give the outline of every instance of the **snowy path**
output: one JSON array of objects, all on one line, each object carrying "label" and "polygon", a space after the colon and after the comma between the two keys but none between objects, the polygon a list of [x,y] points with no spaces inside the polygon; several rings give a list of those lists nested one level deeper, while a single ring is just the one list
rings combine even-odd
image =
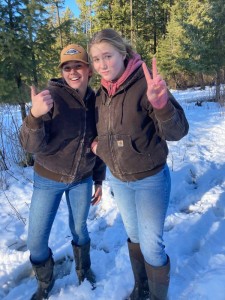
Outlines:
[{"label": "snowy path", "polygon": [[[167,251],[171,259],[171,283],[169,292],[170,300],[225,300],[225,243],[224,239],[225,223],[225,110],[212,103],[205,103],[201,108],[189,103],[183,103],[190,126],[190,133],[180,141],[169,143],[170,152],[168,162],[171,171],[172,183],[171,201],[165,225],[165,242]],[[104,184],[104,197],[99,206],[91,208],[88,221],[92,247],[91,251],[92,267],[97,276],[97,287],[93,292],[88,282],[78,285],[70,242],[71,238],[67,223],[67,211],[65,201],[63,200],[53,227],[50,242],[57,265],[58,278],[49,300],[63,299],[92,300],[122,300],[132,289],[133,281],[126,243],[126,236],[121,219],[110,191],[107,180]],[[20,169],[13,167],[8,174],[2,174],[1,181],[3,191],[0,192],[0,231],[1,235],[0,254],[0,299],[9,300],[27,300],[35,289],[36,282],[31,273],[31,267],[29,261],[29,253],[26,249],[27,226],[23,222],[27,223],[32,187],[32,169]]]},{"label": "snowy path", "polygon": [[172,295],[171,299],[184,300],[188,299],[205,300],[225,300],[225,289],[224,285],[225,279],[225,244],[224,240],[225,224],[225,133],[225,115],[223,110],[216,108],[214,111],[213,106],[206,105],[200,108],[192,106],[186,113],[190,123],[190,131],[188,136],[182,141],[170,145],[170,164],[173,168],[172,176],[173,188],[171,198],[171,204],[165,227],[165,238],[168,250],[170,254],[173,267],[170,294]]}]

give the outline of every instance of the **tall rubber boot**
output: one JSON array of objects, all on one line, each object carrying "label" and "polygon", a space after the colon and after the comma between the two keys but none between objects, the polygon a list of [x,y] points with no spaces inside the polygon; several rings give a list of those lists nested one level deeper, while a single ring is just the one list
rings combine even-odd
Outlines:
[{"label": "tall rubber boot", "polygon": [[96,284],[95,276],[92,270],[91,269],[90,250],[90,240],[87,244],[79,246],[74,244],[73,240],[71,243],[72,244],[75,261],[76,267],[76,272],[78,277],[79,283],[80,284],[86,279],[91,283],[93,290],[95,287],[95,282]]},{"label": "tall rubber boot", "polygon": [[169,285],[170,277],[170,260],[168,256],[167,255],[168,260],[166,265],[159,267],[154,267],[145,262],[145,266],[148,278],[148,281],[150,293],[150,300],[164,300],[168,299],[167,297]]},{"label": "tall rubber boot", "polygon": [[54,265],[54,261],[52,257],[52,251],[49,257],[46,261],[45,261],[39,264],[38,264],[33,263],[30,259],[36,278],[38,282],[38,288],[31,298],[31,300],[37,300],[48,299],[48,295],[52,288],[54,284],[53,271]]},{"label": "tall rubber boot", "polygon": [[140,248],[140,244],[138,243],[132,243],[129,238],[128,241],[128,247],[131,264],[134,276],[135,284],[132,292],[129,298],[127,299],[132,300],[145,300],[149,298],[149,294],[148,279],[146,272],[145,265],[145,261]]}]

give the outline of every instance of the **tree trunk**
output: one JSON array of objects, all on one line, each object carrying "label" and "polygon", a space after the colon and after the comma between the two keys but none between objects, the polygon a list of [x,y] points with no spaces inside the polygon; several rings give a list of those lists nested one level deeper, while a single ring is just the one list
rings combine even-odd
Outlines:
[{"label": "tree trunk", "polygon": [[131,14],[130,20],[130,24],[131,32],[130,30],[131,41],[131,45],[133,45],[134,39],[134,31],[133,16],[133,0],[130,0],[130,16]]},{"label": "tree trunk", "polygon": [[217,70],[216,75],[216,91],[215,100],[216,102],[220,102],[221,97],[220,93],[221,77],[221,71],[219,70]]},{"label": "tree trunk", "polygon": [[26,112],[26,108],[25,103],[19,103],[20,107],[21,115],[22,120],[24,120],[27,115]]},{"label": "tree trunk", "polygon": [[59,11],[59,5],[58,1],[55,2],[57,13],[58,22],[59,30],[60,40],[61,48],[63,48],[63,40],[62,36],[61,23]]},{"label": "tree trunk", "polygon": [[204,78],[204,74],[201,72],[199,76],[200,80],[200,82],[201,90],[205,90],[205,85]]}]

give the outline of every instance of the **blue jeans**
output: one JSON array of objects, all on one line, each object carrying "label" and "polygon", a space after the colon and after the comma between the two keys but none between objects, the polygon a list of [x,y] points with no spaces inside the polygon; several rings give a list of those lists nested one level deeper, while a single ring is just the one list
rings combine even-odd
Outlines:
[{"label": "blue jeans", "polygon": [[158,174],[140,180],[129,182],[123,182],[117,179],[111,174],[109,175],[110,184],[116,200],[118,208],[121,214],[126,231],[128,236],[133,243],[140,243],[141,250],[146,262],[151,265],[156,267],[165,265],[167,261],[167,256],[165,252],[163,240],[163,232],[165,219],[169,201],[171,186],[170,174],[167,164]]},{"label": "blue jeans", "polygon": [[[91,203],[92,189],[92,178],[90,177],[80,181],[68,184],[51,180],[38,175],[37,173],[34,173],[34,186],[30,209],[29,218],[28,236],[27,245],[30,252],[32,262],[37,263],[43,262],[49,257],[50,251],[48,245],[49,238],[52,226],[61,200],[63,193],[65,192],[69,215],[69,225],[73,241],[77,245],[83,245],[90,241],[89,234],[87,228],[87,223],[86,223]],[[60,231],[59,236],[60,238]]]}]

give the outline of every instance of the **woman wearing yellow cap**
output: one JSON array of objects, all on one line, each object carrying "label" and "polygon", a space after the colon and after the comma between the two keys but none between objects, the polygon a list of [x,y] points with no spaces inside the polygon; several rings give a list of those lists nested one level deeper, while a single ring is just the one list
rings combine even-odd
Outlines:
[{"label": "woman wearing yellow cap", "polygon": [[[61,72],[61,78],[50,80],[47,89],[37,94],[33,86],[31,90],[32,107],[29,114],[23,123],[20,134],[23,147],[26,151],[34,154],[35,161],[34,168],[34,186],[30,210],[27,245],[30,252],[30,260],[38,282],[38,289],[31,299],[46,299],[54,283],[53,272],[54,260],[48,243],[51,230],[62,196],[65,194],[69,215],[69,225],[72,237],[72,245],[74,253],[79,284],[86,278],[94,288],[95,278],[91,269],[90,254],[90,239],[86,223],[90,205],[98,203],[102,195],[101,183],[105,178],[105,164],[91,152],[91,144],[96,136],[95,113],[95,94],[88,85],[92,72],[86,51],[80,45],[70,44],[61,51],[59,68]],[[92,187],[94,181],[95,187],[95,192],[92,198]]]}]

